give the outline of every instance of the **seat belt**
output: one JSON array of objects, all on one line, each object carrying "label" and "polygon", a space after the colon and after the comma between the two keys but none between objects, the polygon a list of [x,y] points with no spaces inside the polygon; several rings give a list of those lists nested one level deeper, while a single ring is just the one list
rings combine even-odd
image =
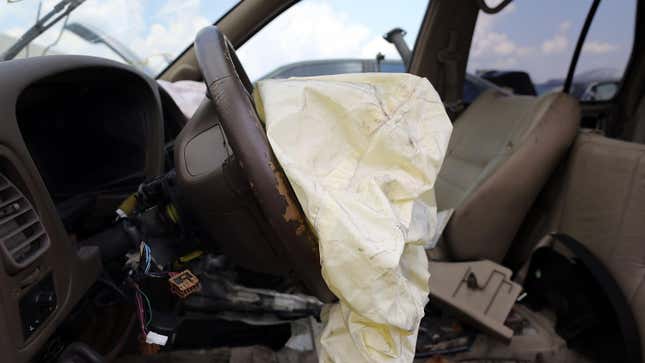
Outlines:
[{"label": "seat belt", "polygon": [[444,105],[450,118],[453,122],[459,114],[463,111],[464,107],[463,101],[460,96],[460,90],[458,86],[459,75],[458,66],[459,56],[457,52],[457,41],[458,33],[455,31],[451,31],[449,37],[449,41],[447,47],[438,52],[438,60],[442,65],[444,70],[442,80],[441,89],[445,92]]},{"label": "seat belt", "polygon": [[[550,234],[553,242],[550,246],[541,247],[535,250],[532,256],[524,287],[527,291],[530,298],[532,294],[542,294],[547,297],[547,293],[536,283],[536,279],[547,279],[546,284],[542,281],[542,286],[546,286],[546,289],[558,289],[554,285],[573,277],[559,274],[550,278],[557,283],[549,283],[549,277],[544,275],[548,274],[548,269],[556,270],[558,265],[564,258],[547,260],[548,264],[540,265],[538,256],[541,249],[563,256],[554,249],[558,243],[566,249],[582,264],[605,295],[617,319],[618,327],[622,336],[625,347],[625,362],[641,362],[641,349],[640,336],[636,320],[626,298],[615,279],[600,260],[583,244],[567,234],[559,233]],[[582,280],[574,286],[568,286],[573,291],[584,288]],[[569,322],[573,328],[584,329],[584,322],[577,324],[574,318],[573,325]],[[599,332],[598,335],[605,335],[607,332]],[[600,300],[595,302],[597,306],[601,304]],[[531,291],[532,284],[536,291]],[[571,296],[563,293],[564,297]]]}]

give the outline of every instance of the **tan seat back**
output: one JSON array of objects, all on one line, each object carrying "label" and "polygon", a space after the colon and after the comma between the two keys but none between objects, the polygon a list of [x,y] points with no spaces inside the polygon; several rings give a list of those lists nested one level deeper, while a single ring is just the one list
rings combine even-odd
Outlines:
[{"label": "tan seat back", "polygon": [[562,174],[554,182],[541,205],[541,217],[535,218],[532,224],[524,229],[513,247],[516,257],[523,256],[525,260],[539,238],[550,232],[559,232],[568,234],[582,243],[598,258],[603,262],[618,283],[632,309],[638,325],[641,339],[641,346],[645,347],[645,145],[621,141],[586,132],[578,136]]},{"label": "tan seat back", "polygon": [[535,198],[575,137],[580,117],[578,101],[562,93],[553,93],[541,97],[523,96],[510,96],[489,90],[481,96],[456,120],[445,161],[436,184],[437,203],[440,210],[454,208],[455,212],[444,233],[444,245],[451,257],[458,260],[489,259],[498,262],[503,258],[516,232]]}]

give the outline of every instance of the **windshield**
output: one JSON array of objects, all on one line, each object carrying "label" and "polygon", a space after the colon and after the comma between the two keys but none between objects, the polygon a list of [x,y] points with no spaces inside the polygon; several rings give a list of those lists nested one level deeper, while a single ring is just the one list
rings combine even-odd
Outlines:
[{"label": "windshield", "polygon": [[64,0],[0,0],[0,54],[6,54],[15,48],[21,37],[40,20],[42,22],[50,12],[63,4],[67,6],[80,4],[67,15],[63,9],[47,20],[47,24],[60,17],[48,30],[38,35],[12,58],[20,58],[60,54],[73,54],[97,56],[133,65],[150,75],[155,76],[184,51],[201,28],[213,23],[234,6],[239,0]]}]

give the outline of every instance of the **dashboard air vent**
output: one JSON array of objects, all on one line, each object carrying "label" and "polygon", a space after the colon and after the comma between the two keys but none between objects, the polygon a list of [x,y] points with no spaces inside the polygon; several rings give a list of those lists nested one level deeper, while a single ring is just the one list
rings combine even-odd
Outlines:
[{"label": "dashboard air vent", "polygon": [[9,272],[15,272],[28,266],[38,258],[49,247],[49,238],[34,208],[22,192],[10,181],[4,175],[0,174],[0,249],[4,256]]}]

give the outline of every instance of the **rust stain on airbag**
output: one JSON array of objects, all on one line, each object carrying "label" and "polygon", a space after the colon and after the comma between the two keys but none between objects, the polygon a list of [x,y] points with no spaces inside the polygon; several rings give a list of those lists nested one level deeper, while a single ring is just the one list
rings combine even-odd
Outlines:
[{"label": "rust stain on airbag", "polygon": [[269,162],[269,166],[274,174],[276,183],[276,188],[279,194],[283,197],[284,203],[284,211],[282,214],[283,219],[288,222],[295,222],[297,225],[295,231],[299,236],[305,233],[306,230],[305,221],[299,209],[299,206],[295,205],[291,197],[291,193],[290,186],[287,184],[286,177],[272,162]]}]

